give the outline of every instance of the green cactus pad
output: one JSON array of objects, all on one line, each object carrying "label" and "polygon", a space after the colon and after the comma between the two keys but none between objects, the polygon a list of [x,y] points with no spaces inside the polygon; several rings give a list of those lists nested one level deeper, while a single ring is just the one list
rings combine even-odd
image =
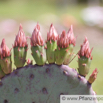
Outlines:
[{"label": "green cactus pad", "polygon": [[78,60],[78,64],[79,68],[78,67],[79,74],[85,76],[89,73],[91,61],[91,59],[89,58],[84,57],[80,57]]},{"label": "green cactus pad", "polygon": [[2,69],[5,74],[8,74],[12,72],[13,71],[12,66],[11,56],[7,56],[9,57],[6,57],[0,60],[1,66]]},{"label": "green cactus pad", "polygon": [[55,52],[55,56],[56,64],[61,65],[62,65],[68,52],[65,51],[69,48],[60,48],[58,47]]},{"label": "green cactus pad", "polygon": [[27,47],[14,47],[13,51],[14,49],[14,63],[17,68],[22,67],[23,67],[26,61],[27,49]]},{"label": "green cactus pad", "polygon": [[68,65],[71,59],[73,51],[74,46],[72,45],[74,44],[70,44],[68,50],[68,51],[65,58],[63,63],[64,65]]},{"label": "green cactus pad", "polygon": [[50,64],[42,66],[34,65],[29,65],[22,68],[20,68],[14,71],[10,74],[1,79],[0,84],[0,103],[60,103],[60,95],[64,94],[67,95],[90,95],[94,94],[94,91],[93,91],[91,86],[84,77],[80,76],[78,76],[78,74],[76,70],[68,67],[69,66],[63,65],[59,66],[55,64]]},{"label": "green cactus pad", "polygon": [[46,49],[45,51],[44,46],[38,46],[40,45],[36,46],[33,46],[31,47],[32,55],[37,65],[44,65],[46,62]]},{"label": "green cactus pad", "polygon": [[47,45],[46,54],[48,63],[55,63],[55,59],[54,54],[55,56],[54,52],[56,48],[57,50],[57,43],[58,42],[54,41],[49,42],[51,41],[47,41]]},{"label": "green cactus pad", "polygon": [[5,76],[5,74],[2,69],[0,64],[0,79]]}]

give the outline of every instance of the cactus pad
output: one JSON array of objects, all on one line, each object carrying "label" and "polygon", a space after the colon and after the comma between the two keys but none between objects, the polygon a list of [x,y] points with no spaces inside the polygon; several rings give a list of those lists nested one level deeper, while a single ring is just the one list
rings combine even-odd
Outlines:
[{"label": "cactus pad", "polygon": [[[55,64],[47,64],[43,66],[31,65],[29,65],[22,68],[20,68],[14,71],[3,78],[2,79],[0,82],[0,103],[38,103],[59,103],[59,96],[62,94],[70,94],[68,95],[78,94],[82,95],[83,94],[90,95],[94,94],[93,90],[92,90],[91,86],[84,77],[79,76],[79,75],[76,70],[64,65],[59,66]],[[8,102],[5,102],[6,101]]]},{"label": "cactus pad", "polygon": [[0,47],[0,95],[0,103],[60,103],[60,95],[94,95],[95,97],[95,93],[92,89],[91,85],[95,80],[97,77],[98,72],[97,67],[90,76],[88,80],[85,79],[85,77],[88,73],[90,69],[90,64],[92,59],[93,59],[91,55],[92,49],[90,50],[89,46],[89,42],[86,37],[85,40],[79,52],[78,53],[78,73],[76,70],[69,67],[68,64],[71,59],[71,57],[73,53],[73,49],[75,45],[75,39],[72,26],[71,27],[68,33],[64,31],[59,35],[57,34],[55,29],[51,23],[49,34],[48,32],[46,46],[40,32],[40,28],[39,24],[37,24],[33,32],[31,37],[29,37],[31,42],[31,50],[33,58],[37,64],[33,65],[32,64],[32,60],[28,59],[27,60],[27,66],[23,67],[26,61],[26,56],[28,48],[27,39],[27,38],[24,33],[21,25],[20,25],[18,34],[16,36],[15,41],[13,46],[14,54],[14,63],[16,67],[15,71],[12,67],[11,53],[11,49],[8,48],[5,43],[5,39],[3,39],[1,44]]}]

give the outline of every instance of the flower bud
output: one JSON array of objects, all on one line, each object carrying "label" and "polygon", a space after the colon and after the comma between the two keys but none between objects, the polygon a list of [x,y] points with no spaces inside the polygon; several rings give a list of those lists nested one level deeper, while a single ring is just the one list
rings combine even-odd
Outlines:
[{"label": "flower bud", "polygon": [[94,82],[97,77],[98,71],[96,67],[95,69],[89,78],[88,82],[92,84]]}]

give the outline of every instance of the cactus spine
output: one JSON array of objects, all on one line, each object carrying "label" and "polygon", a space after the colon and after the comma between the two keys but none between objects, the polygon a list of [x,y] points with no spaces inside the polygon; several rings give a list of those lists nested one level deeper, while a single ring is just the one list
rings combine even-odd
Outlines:
[{"label": "cactus spine", "polygon": [[23,67],[26,61],[27,49],[28,47],[26,37],[23,31],[22,25],[20,23],[19,30],[19,31],[17,35],[16,36],[13,48],[14,52],[14,63],[17,68],[22,67]]}]

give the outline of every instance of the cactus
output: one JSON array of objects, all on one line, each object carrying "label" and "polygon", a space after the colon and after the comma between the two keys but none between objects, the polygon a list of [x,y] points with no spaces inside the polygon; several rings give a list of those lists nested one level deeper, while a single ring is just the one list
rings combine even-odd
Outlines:
[{"label": "cactus", "polygon": [[82,46],[81,44],[81,48],[78,54],[78,63],[79,67],[78,70],[80,75],[85,76],[89,73],[90,67],[91,62],[93,57],[92,58],[91,53],[93,49],[92,47],[91,51],[89,47],[89,43],[86,37],[85,40],[83,44]]},{"label": "cactus", "polygon": [[73,33],[73,29],[72,24],[67,34],[68,35],[69,45],[66,57],[65,58],[63,63],[64,65],[68,65],[70,61],[73,54],[73,47],[74,49],[76,39],[75,38]]},{"label": "cactus", "polygon": [[[32,55],[36,63],[35,65],[32,64],[32,60],[31,59],[27,59],[27,65],[23,67],[18,66],[19,64],[17,66],[18,69],[11,71],[12,69],[8,67],[8,68],[3,69],[4,64],[1,62],[3,62],[7,65],[5,61],[4,60],[4,58],[7,59],[7,57],[9,62],[7,62],[11,67],[10,52],[10,51],[5,44],[5,43],[4,39],[3,39],[0,50],[0,58],[1,56],[0,63],[1,66],[0,71],[0,79],[1,77],[0,86],[0,103],[60,103],[60,95],[95,95],[95,93],[92,88],[92,84],[95,80],[97,77],[98,70],[96,68],[91,75],[87,81],[85,77],[88,74],[89,70],[89,63],[92,58],[91,55],[91,51],[93,51],[89,49],[89,43],[86,37],[85,41],[83,45],[82,45],[80,50],[78,54],[79,56],[79,69],[78,67],[79,74],[76,69],[73,69],[68,66],[63,64],[65,60],[69,59],[66,57],[70,51],[68,52],[69,48],[70,50],[70,45],[75,43],[75,40],[70,42],[71,39],[67,37],[69,36],[65,33],[65,31],[62,32],[61,36],[54,36],[52,34],[53,37],[57,37],[57,43],[54,39],[50,38],[52,40],[54,40],[55,44],[49,44],[51,46],[56,47],[57,44],[57,48],[53,49],[50,49],[48,45],[49,40],[48,38],[46,44],[47,42],[47,47],[45,50],[45,45],[40,33],[40,28],[39,24],[37,24],[32,34],[32,37],[30,38],[31,42],[31,47]],[[14,48],[23,47],[23,48],[27,47],[27,42],[25,45],[23,44],[26,39],[18,39],[20,36],[17,35],[16,38]],[[20,61],[15,60],[15,57],[14,59],[16,62],[23,62],[19,65],[24,65],[24,63],[22,60]],[[53,55],[52,60],[50,57],[50,54]],[[86,66],[87,67],[82,66],[85,62]],[[15,49],[16,52],[21,53],[17,51],[19,49]],[[25,38],[23,34],[20,38],[24,37]],[[20,57],[18,54],[16,58]],[[48,64],[46,64],[46,61],[48,61]],[[25,56],[21,56],[24,58],[25,58]],[[49,50],[51,52],[50,53],[49,55]],[[70,56],[67,57],[71,58]],[[20,40],[19,41],[19,42],[16,41]],[[10,71],[10,72],[7,71],[11,70]],[[22,43],[23,45],[21,46]],[[5,45],[5,50],[4,48]]]},{"label": "cactus", "polygon": [[44,65],[46,62],[46,52],[44,51],[46,51],[44,47],[44,42],[41,36],[40,29],[40,28],[39,24],[37,24],[32,34],[31,41],[31,49],[33,57],[37,65]]},{"label": "cactus", "polygon": [[56,64],[58,65],[62,65],[66,56],[68,52],[69,47],[68,49],[69,43],[69,41],[67,36],[64,30],[61,35],[61,36],[58,37],[57,44],[58,46],[56,50],[55,51],[55,56]]},{"label": "cactus", "polygon": [[22,25],[20,23],[19,30],[19,31],[17,35],[16,36],[13,48],[14,52],[14,63],[17,68],[22,67],[23,67],[26,61],[27,49],[28,47],[26,37],[23,31]]},{"label": "cactus", "polygon": [[46,42],[47,46],[46,51],[47,57],[47,61],[50,63],[55,63],[55,52],[54,52],[57,48],[57,43],[58,35],[53,25],[54,24],[51,24],[49,32],[47,34],[47,41]]},{"label": "cactus", "polygon": [[7,74],[11,73],[13,71],[12,66],[11,56],[10,52],[11,50],[7,47],[5,43],[5,39],[3,39],[1,45],[1,57],[0,61],[1,67],[4,73]]}]

